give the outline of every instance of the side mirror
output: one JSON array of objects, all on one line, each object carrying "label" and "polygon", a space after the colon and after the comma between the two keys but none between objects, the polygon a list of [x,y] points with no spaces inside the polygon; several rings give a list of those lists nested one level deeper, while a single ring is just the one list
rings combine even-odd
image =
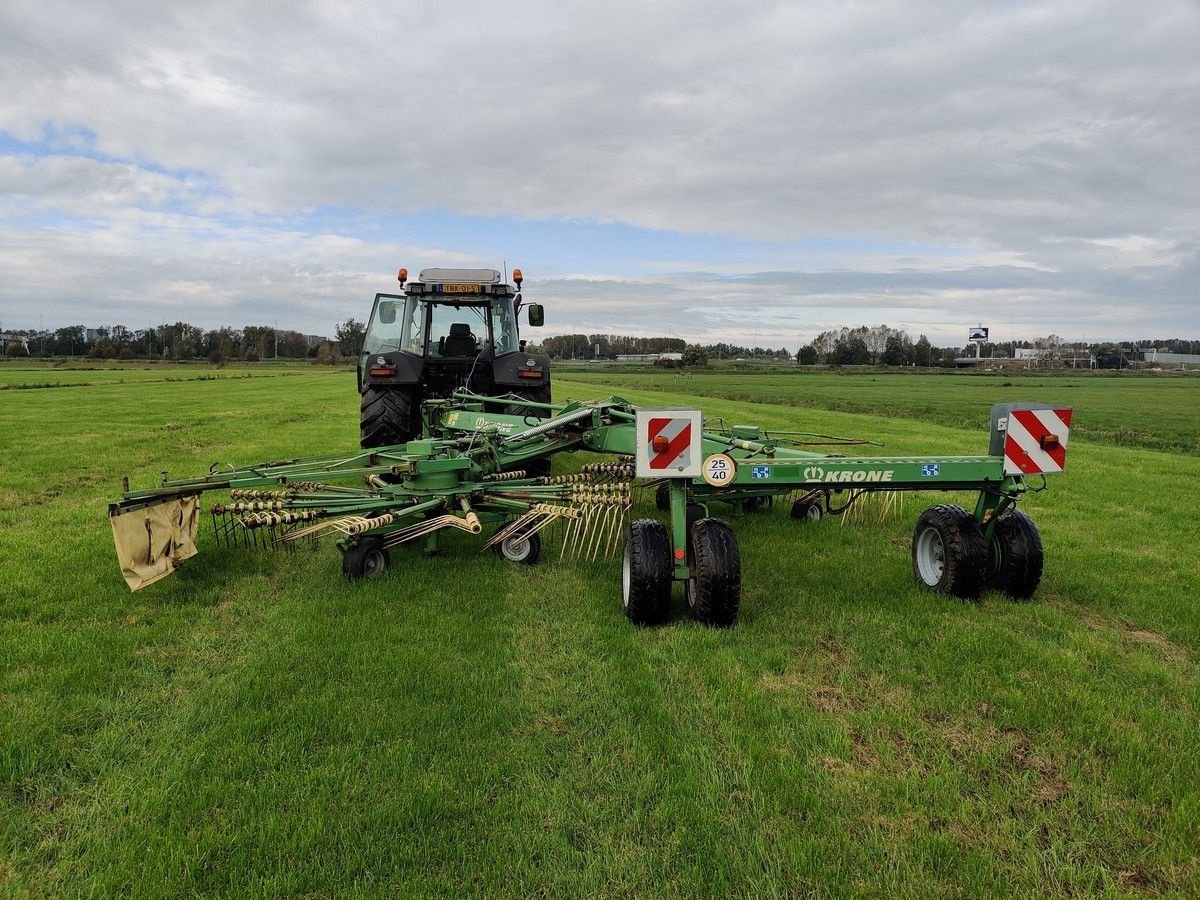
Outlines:
[{"label": "side mirror", "polygon": [[529,325],[535,327],[541,327],[544,323],[544,309],[542,305],[537,303],[533,303],[528,305],[528,317]]},{"label": "side mirror", "polygon": [[379,311],[379,321],[384,324],[391,324],[395,322],[396,316],[396,303],[389,301],[380,302]]}]

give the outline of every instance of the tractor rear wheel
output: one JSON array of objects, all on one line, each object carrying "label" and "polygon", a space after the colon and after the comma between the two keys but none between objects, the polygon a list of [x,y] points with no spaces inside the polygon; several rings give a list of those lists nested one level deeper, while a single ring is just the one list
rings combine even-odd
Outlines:
[{"label": "tractor rear wheel", "polygon": [[1038,587],[1043,570],[1044,556],[1039,533],[1031,518],[1019,510],[1011,507],[994,520],[989,562],[988,585],[1007,594],[1013,600],[1024,601],[1030,599]]},{"label": "tractor rear wheel", "polygon": [[366,448],[401,444],[420,437],[422,431],[419,414],[412,391],[408,388],[382,388],[366,387],[362,393],[360,419],[360,446]]},{"label": "tractor rear wheel", "polygon": [[[550,417],[550,411],[536,407],[525,406],[517,402],[510,402],[500,410],[503,414],[523,417],[527,420],[531,419],[545,419]],[[551,403],[551,392],[549,384],[511,391],[512,393],[527,400],[539,403]],[[544,477],[551,474],[551,462],[549,458],[525,461],[520,467],[524,469],[530,477]]]},{"label": "tractor rear wheel", "polygon": [[384,573],[390,563],[388,551],[378,539],[370,539],[361,541],[343,553],[343,575],[350,580],[357,580],[374,578]]},{"label": "tractor rear wheel", "polygon": [[965,599],[976,599],[982,591],[988,563],[988,549],[982,530],[973,515],[959,506],[945,504],[932,507],[924,512],[919,519],[914,534],[911,553],[914,574],[919,581],[937,592]]},{"label": "tractor rear wheel", "polygon": [[668,621],[673,570],[669,537],[666,525],[653,519],[639,519],[631,523],[627,536],[622,565],[622,585],[623,603],[626,616],[636,625],[657,625]]},{"label": "tractor rear wheel", "polygon": [[691,528],[689,534],[691,575],[685,587],[687,603],[693,617],[706,624],[723,627],[734,625],[739,610],[741,582],[740,554],[735,533],[727,523],[718,519],[708,518],[697,521]]}]

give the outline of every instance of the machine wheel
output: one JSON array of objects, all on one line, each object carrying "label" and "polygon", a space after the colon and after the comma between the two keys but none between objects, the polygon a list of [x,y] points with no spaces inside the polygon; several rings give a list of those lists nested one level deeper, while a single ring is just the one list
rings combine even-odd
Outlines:
[{"label": "machine wheel", "polygon": [[366,387],[362,393],[360,419],[360,445],[364,448],[401,444],[419,438],[421,433],[420,417],[411,390],[406,388],[380,388]]},{"label": "machine wheel", "polygon": [[496,545],[495,549],[498,555],[511,562],[524,565],[531,565],[537,562],[540,556],[541,546],[541,539],[537,533],[525,535],[517,534],[510,536]]},{"label": "machine wheel", "polygon": [[809,522],[819,522],[824,514],[821,498],[817,497],[802,497],[794,502],[789,516],[794,520]]},{"label": "machine wheel", "polygon": [[698,521],[690,528],[689,535],[691,576],[686,584],[685,591],[688,606],[694,618],[708,625],[727,627],[735,623],[740,605],[741,574],[739,550],[735,533],[727,523],[719,519],[707,518]]},{"label": "machine wheel", "polygon": [[972,514],[961,507],[947,504],[934,506],[924,512],[919,519],[914,534],[911,551],[913,570],[917,580],[938,592],[965,599],[976,599],[984,586],[989,552],[982,530]]},{"label": "machine wheel", "polygon": [[622,591],[625,614],[635,625],[657,625],[668,621],[673,570],[669,535],[665,525],[653,519],[640,519],[631,523],[627,536],[622,567]]},{"label": "machine wheel", "polygon": [[388,567],[390,560],[388,551],[378,539],[362,541],[345,551],[343,555],[343,575],[350,580],[370,579],[383,574]]},{"label": "machine wheel", "polygon": [[988,586],[1004,592],[1012,599],[1022,601],[1030,599],[1038,587],[1043,570],[1044,558],[1039,532],[1029,516],[1014,508],[1010,508],[994,520],[993,538],[990,550],[988,573]]}]

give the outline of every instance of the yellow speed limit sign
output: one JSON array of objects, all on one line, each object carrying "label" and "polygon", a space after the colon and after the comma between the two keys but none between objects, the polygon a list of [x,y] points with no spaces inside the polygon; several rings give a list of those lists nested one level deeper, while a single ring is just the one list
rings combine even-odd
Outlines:
[{"label": "yellow speed limit sign", "polygon": [[735,462],[731,457],[723,453],[709,455],[705,460],[703,466],[703,476],[707,483],[714,486],[726,486],[732,484],[736,470]]}]

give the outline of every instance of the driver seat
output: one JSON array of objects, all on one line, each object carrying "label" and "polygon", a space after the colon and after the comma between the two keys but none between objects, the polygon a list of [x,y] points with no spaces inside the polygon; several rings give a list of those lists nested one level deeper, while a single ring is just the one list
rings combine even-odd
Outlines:
[{"label": "driver seat", "polygon": [[470,325],[466,323],[451,323],[447,337],[443,340],[442,355],[446,357],[458,357],[475,355],[477,348],[476,339],[470,329]]}]

